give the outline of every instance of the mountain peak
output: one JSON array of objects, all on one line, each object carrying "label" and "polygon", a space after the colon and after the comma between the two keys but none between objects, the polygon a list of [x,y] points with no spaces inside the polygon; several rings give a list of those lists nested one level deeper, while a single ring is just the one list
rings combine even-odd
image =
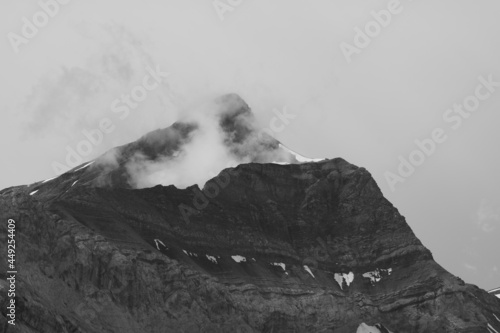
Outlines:
[{"label": "mountain peak", "polygon": [[136,141],[113,149],[96,159],[92,167],[85,170],[84,175],[94,186],[105,187],[142,188],[154,186],[158,184],[167,185],[172,184],[184,188],[196,183],[201,186],[215,174],[226,168],[245,163],[263,163],[294,164],[320,161],[322,159],[309,159],[296,153],[260,129],[253,113],[248,105],[236,94],[228,94],[215,99],[213,103],[208,103],[192,114],[166,128],[156,130],[146,134]]}]

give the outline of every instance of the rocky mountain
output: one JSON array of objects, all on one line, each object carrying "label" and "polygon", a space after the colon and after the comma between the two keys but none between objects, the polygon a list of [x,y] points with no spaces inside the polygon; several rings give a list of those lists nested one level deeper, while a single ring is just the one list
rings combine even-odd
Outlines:
[{"label": "rocky mountain", "polygon": [[137,141],[115,149],[94,161],[80,166],[54,179],[0,191],[1,244],[4,249],[9,238],[8,221],[15,222],[16,258],[16,301],[15,326],[9,324],[9,264],[5,259],[0,262],[0,325],[4,332],[322,332],[348,333],[377,332],[500,332],[500,299],[452,275],[435,262],[430,251],[419,241],[397,209],[385,198],[369,172],[342,159],[309,160],[293,152],[271,137],[256,130],[250,109],[238,96],[230,95],[217,100],[219,110],[213,118],[225,148],[224,155],[237,162],[237,166],[226,168],[207,181],[201,188],[197,185],[182,187],[166,184],[147,187],[143,179],[152,172],[164,172],[165,177],[183,160],[205,124],[194,121],[184,121],[148,134]]}]

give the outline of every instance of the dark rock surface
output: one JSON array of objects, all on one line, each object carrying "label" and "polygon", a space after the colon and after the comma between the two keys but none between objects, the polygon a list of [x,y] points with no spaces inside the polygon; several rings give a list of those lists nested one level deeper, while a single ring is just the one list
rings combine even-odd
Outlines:
[{"label": "dark rock surface", "polygon": [[[225,170],[201,189],[196,185],[183,190],[170,185],[143,189],[130,189],[122,169],[105,170],[97,164],[75,169],[50,181],[0,190],[0,242],[5,249],[7,219],[15,219],[17,249],[16,326],[6,325],[6,262],[3,256],[0,265],[0,327],[6,332],[319,332],[405,332],[491,332],[491,328],[500,332],[500,299],[450,274],[434,261],[431,253],[416,237],[396,208],[386,200],[368,171],[339,158],[313,163],[283,165],[268,163],[249,163]],[[124,152],[139,148],[154,157],[165,152],[164,148],[148,150],[147,137],[121,148]],[[168,131],[192,132],[197,127],[177,125]],[[111,182],[96,181],[104,172],[112,173]],[[166,140],[161,143],[175,151],[177,143]],[[226,119],[220,126],[235,129]],[[243,134],[231,137],[244,141]],[[274,150],[280,147],[271,141]]]}]

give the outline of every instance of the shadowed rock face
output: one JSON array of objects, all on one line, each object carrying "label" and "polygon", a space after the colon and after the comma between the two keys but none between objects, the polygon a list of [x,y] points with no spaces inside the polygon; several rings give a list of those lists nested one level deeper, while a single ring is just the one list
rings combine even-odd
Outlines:
[{"label": "shadowed rock face", "polygon": [[[2,244],[6,239],[5,220],[14,218],[17,228],[17,323],[8,332],[368,332],[488,332],[488,325],[500,332],[500,299],[451,275],[435,262],[394,206],[385,199],[368,171],[339,158],[313,163],[283,165],[250,163],[224,170],[201,189],[196,185],[183,190],[170,185],[144,189],[131,189],[120,175],[120,166],[106,171],[118,176],[104,186],[95,181],[105,171],[98,165],[73,170],[51,181],[6,189],[0,192]],[[128,152],[139,149],[152,157],[176,150],[196,129],[195,125],[177,125],[169,129],[151,133],[134,143],[120,148],[124,164]],[[225,119],[220,124],[237,141],[245,139],[245,126]],[[0,295],[3,310],[7,297],[3,287]],[[169,133],[179,141],[163,140]],[[8,271],[2,259],[0,273]],[[4,287],[6,275],[0,281]]]}]

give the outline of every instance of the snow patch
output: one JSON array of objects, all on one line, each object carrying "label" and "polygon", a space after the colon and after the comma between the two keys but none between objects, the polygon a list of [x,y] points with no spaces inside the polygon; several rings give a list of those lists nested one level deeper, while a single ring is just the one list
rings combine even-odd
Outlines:
[{"label": "snow patch", "polygon": [[337,282],[342,290],[343,290],[343,285],[342,287],[343,281],[343,276],[341,274],[335,273],[334,276],[334,278]]},{"label": "snow patch", "polygon": [[72,188],[78,181],[77,179],[72,185]]},{"label": "snow patch", "polygon": [[488,323],[487,326],[488,329],[490,333],[500,333],[495,329],[494,329],[492,325]]},{"label": "snow patch", "polygon": [[284,272],[285,270],[286,272],[286,265],[283,263],[271,263],[271,265],[276,266],[278,266],[282,268]]},{"label": "snow patch", "polygon": [[325,160],[323,159],[313,159],[305,157],[289,149],[285,146],[283,144],[279,144],[279,148],[280,147],[295,156],[296,160],[302,163],[311,162],[317,162]]},{"label": "snow patch", "polygon": [[358,328],[356,332],[357,333],[381,333],[379,329],[378,328],[374,326],[370,326],[364,323],[361,323]]},{"label": "snow patch", "polygon": [[206,254],[207,259],[214,263],[214,264],[218,264],[217,259],[213,256],[209,256],[211,255]]},{"label": "snow patch", "polygon": [[186,255],[197,257],[198,257],[198,254],[191,252],[186,251],[182,250],[184,251]]},{"label": "snow patch", "polygon": [[78,171],[87,167],[94,163],[94,161],[93,161],[91,162],[90,162],[83,166],[75,170],[74,172]]},{"label": "snow patch", "polygon": [[37,193],[39,190],[38,190],[31,192],[29,195],[31,196]]},{"label": "snow patch", "polygon": [[352,272],[347,273],[349,274],[344,273],[340,274],[341,273],[335,273],[334,277],[337,282],[342,290],[343,290],[343,281],[344,283],[344,280],[348,287],[353,282],[354,278],[354,273]]},{"label": "snow patch", "polygon": [[246,258],[242,256],[238,255],[234,255],[236,256],[231,256],[231,257],[234,261],[238,263],[242,262],[246,262]]},{"label": "snow patch", "polygon": [[287,165],[291,164],[290,163],[286,162],[279,162],[273,161],[272,164]]},{"label": "snow patch", "polygon": [[166,246],[162,241],[158,239],[154,239],[154,240],[156,244],[157,249],[160,250],[159,245],[159,244],[164,245],[162,246],[166,248]]},{"label": "snow patch", "polygon": [[343,276],[346,282],[347,286],[350,286],[351,282],[352,283],[354,279],[354,273],[352,272],[347,273],[349,274],[343,274]]},{"label": "snow patch", "polygon": [[372,283],[378,282],[382,279],[381,278],[378,270],[370,272],[368,272],[363,274],[362,276],[370,279]]},{"label": "snow patch", "polygon": [[189,252],[183,249],[182,251],[187,255],[190,256],[198,257],[198,254],[197,253]]},{"label": "snow patch", "polygon": [[306,270],[314,279],[315,277],[314,275],[308,266],[306,265],[303,266],[304,270]]},{"label": "snow patch", "polygon": [[361,323],[356,332],[357,333],[377,333],[386,332],[393,333],[393,332],[389,330],[383,325],[378,323],[373,326],[370,326],[364,323]]},{"label": "snow patch", "polygon": [[496,320],[500,322],[500,320],[494,313],[493,316],[494,316]]},{"label": "snow patch", "polygon": [[43,181],[42,183],[45,183],[50,181],[58,177],[52,177],[54,178],[50,178]]},{"label": "snow patch", "polygon": [[380,281],[382,278],[381,272],[382,273],[386,273],[387,275],[391,275],[392,271],[392,268],[384,269],[378,269],[378,267],[375,271],[367,272],[361,275],[365,278],[369,278],[370,279],[372,284],[373,284]]}]

